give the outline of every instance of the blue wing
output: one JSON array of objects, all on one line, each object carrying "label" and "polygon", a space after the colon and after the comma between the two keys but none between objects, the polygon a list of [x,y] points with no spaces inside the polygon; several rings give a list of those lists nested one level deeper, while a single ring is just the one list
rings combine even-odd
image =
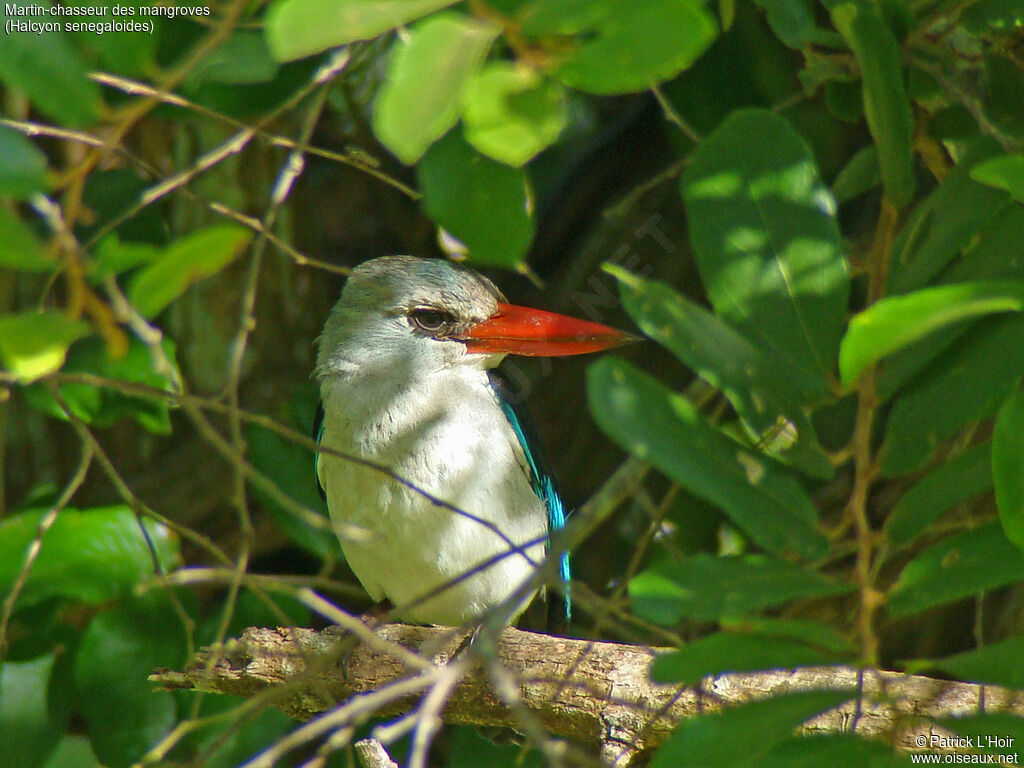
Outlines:
[{"label": "blue wing", "polygon": [[[318,401],[313,424],[313,436],[319,446],[321,444],[323,436],[325,414],[322,401]],[[326,502],[326,496],[325,491],[320,481],[320,463],[321,455],[318,451],[314,458],[314,473],[317,489],[322,499]]]},{"label": "blue wing", "polygon": [[[566,515],[562,501],[557,491],[553,473],[549,470],[540,453],[534,448],[540,444],[527,412],[522,409],[517,409],[513,402],[508,383],[496,371],[490,371],[489,375],[490,383],[496,394],[500,406],[515,434],[525,455],[530,471],[530,481],[533,491],[546,505],[549,531],[556,531],[565,527]],[[561,613],[558,617],[567,625],[571,619],[571,601],[569,588],[571,576],[569,557],[567,552],[560,557],[560,575],[563,586],[564,599],[561,603]]]}]

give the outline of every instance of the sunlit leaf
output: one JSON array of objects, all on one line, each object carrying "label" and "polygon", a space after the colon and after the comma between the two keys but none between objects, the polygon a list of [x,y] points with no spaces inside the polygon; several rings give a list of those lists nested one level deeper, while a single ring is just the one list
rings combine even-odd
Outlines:
[{"label": "sunlit leaf", "polygon": [[251,238],[251,231],[241,226],[230,224],[220,224],[196,231],[176,241],[165,249],[160,256],[133,275],[128,285],[128,297],[138,312],[146,317],[155,317],[190,286],[202,278],[215,274],[239,256]]},{"label": "sunlit leaf", "polygon": [[886,356],[934,332],[961,320],[998,312],[1024,310],[1024,281],[978,281],[923,289],[910,294],[882,299],[852,318],[841,345],[839,365],[843,383],[850,386],[865,369]]},{"label": "sunlit leaf", "polygon": [[278,61],[286,61],[303,57],[334,47],[361,40],[367,40],[453,4],[458,0],[277,0],[268,11],[266,19],[266,36],[271,52]]},{"label": "sunlit leaf", "polygon": [[681,183],[697,263],[715,313],[791,373],[789,378],[805,403],[828,396],[845,317],[849,284],[832,197],[820,180],[810,148],[785,119],[765,110],[743,110],[732,113],[692,154]]},{"label": "sunlit leaf", "polygon": [[591,365],[587,373],[587,392],[591,414],[602,430],[625,449],[647,461],[698,496],[720,507],[740,529],[766,550],[780,554],[794,554],[809,558],[820,556],[827,550],[827,542],[817,525],[817,512],[803,487],[772,460],[746,448],[705,422],[691,403],[623,361],[608,356]]},{"label": "sunlit leaf", "polygon": [[0,315],[0,364],[20,381],[28,383],[55,372],[64,362],[68,349],[72,343],[90,332],[90,326],[82,321],[74,320],[55,312],[28,312],[18,314]]},{"label": "sunlit leaf", "polygon": [[1017,392],[1007,400],[1000,410],[997,418],[992,441],[992,472],[999,515],[1005,535],[1019,548],[1024,549],[1024,392]]},{"label": "sunlit leaf", "polygon": [[845,594],[852,591],[852,587],[831,580],[817,573],[780,559],[759,555],[721,557],[699,554],[676,560],[662,559],[629,581],[629,592],[634,610],[645,618],[660,624],[673,624],[683,618],[710,621],[728,617],[737,617],[766,608],[786,604],[796,600]]},{"label": "sunlit leaf", "polygon": [[414,164],[431,145],[455,124],[462,108],[463,95],[472,78],[479,69],[500,28],[458,15],[446,13],[427,19],[412,30],[406,39],[398,39],[393,47],[386,78],[374,102],[373,128],[378,139],[406,164]]}]

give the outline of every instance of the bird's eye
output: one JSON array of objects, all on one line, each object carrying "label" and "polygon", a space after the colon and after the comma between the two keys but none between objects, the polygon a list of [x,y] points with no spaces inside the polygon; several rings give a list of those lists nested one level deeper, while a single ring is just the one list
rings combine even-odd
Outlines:
[{"label": "bird's eye", "polygon": [[409,320],[419,329],[432,334],[435,334],[443,330],[450,325],[453,319],[448,313],[438,310],[430,308],[418,308],[411,311],[409,315]]}]

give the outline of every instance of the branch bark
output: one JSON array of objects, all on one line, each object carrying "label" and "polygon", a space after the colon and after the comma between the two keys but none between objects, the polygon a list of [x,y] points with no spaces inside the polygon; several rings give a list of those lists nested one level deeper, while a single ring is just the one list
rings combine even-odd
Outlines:
[{"label": "branch bark", "polygon": [[[804,729],[815,733],[851,731],[884,739],[904,750],[920,749],[919,736],[929,737],[940,729],[926,718],[971,714],[982,710],[1024,713],[1024,692],[876,670],[861,671],[843,666],[720,675],[693,687],[654,684],[647,673],[657,648],[555,637],[506,628],[499,639],[496,658],[518,680],[521,703],[550,733],[599,748],[606,762],[622,762],[660,745],[683,717],[780,693],[825,687],[860,686],[861,697],[813,719]],[[159,670],[149,678],[168,689],[191,689],[250,697],[266,695],[272,704],[296,719],[306,720],[361,695],[425,673],[421,665],[410,665],[411,654],[433,664],[444,664],[466,647],[469,634],[448,628],[387,624],[374,629],[375,643],[358,643],[336,626],[324,630],[248,628],[239,639],[199,651],[183,671]],[[485,667],[475,664],[454,689],[443,712],[446,723],[517,728],[520,716],[494,689]],[[373,712],[380,716],[411,710],[418,698],[406,695]]]}]

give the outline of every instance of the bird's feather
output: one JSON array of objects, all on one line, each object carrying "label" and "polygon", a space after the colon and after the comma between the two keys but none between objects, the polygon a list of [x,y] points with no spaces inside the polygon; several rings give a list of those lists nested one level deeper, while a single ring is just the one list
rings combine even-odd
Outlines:
[{"label": "bird's feather", "polygon": [[[525,408],[518,408],[515,404],[516,400],[507,381],[495,370],[488,371],[490,384],[496,393],[498,402],[514,433],[526,458],[530,472],[530,483],[534,492],[546,505],[549,533],[563,529],[566,521],[566,515],[563,503],[557,490],[554,474],[547,465],[538,449],[539,440],[531,418]],[[571,619],[571,600],[569,588],[571,576],[569,554],[563,551],[559,564],[559,571],[562,584],[563,599],[559,607],[561,614],[556,617],[567,625]]]},{"label": "bird's feather", "polygon": [[[325,413],[322,400],[318,400],[313,425],[313,436],[318,446],[322,443],[324,429]],[[319,451],[315,454],[314,461],[314,471],[317,489],[321,497],[325,502],[327,501],[326,494],[321,477],[321,454]]]}]

